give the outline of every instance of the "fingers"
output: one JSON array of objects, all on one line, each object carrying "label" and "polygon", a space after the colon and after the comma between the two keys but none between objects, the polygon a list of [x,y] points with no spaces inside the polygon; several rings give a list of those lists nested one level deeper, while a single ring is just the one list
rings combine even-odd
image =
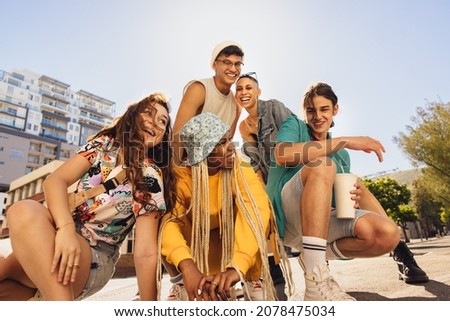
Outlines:
[{"label": "fingers", "polygon": [[384,159],[381,151],[379,150],[376,151],[376,152],[379,162],[383,162]]},{"label": "fingers", "polygon": [[198,295],[200,296],[200,300],[207,301],[211,300],[210,299],[209,296],[209,289],[207,285],[208,285],[209,279],[212,279],[212,276],[206,276],[202,277],[198,285]]},{"label": "fingers", "polygon": [[374,150],[378,158],[379,162],[383,162],[383,153],[385,152],[385,148],[384,147],[381,143],[381,142],[377,140],[373,140],[375,144],[375,148]]},{"label": "fingers", "polygon": [[51,271],[50,271],[51,273],[55,272],[56,269],[60,260],[61,253],[60,252],[55,250],[55,252],[52,262],[51,267]]},{"label": "fingers", "polygon": [[377,140],[370,137],[365,136],[363,137],[356,137],[354,141],[353,139],[350,147],[349,145],[348,148],[357,150],[361,150],[367,153],[371,153],[372,152],[376,153],[379,162],[383,162],[383,153],[385,153],[385,149],[381,142]]},{"label": "fingers", "polygon": [[71,263],[75,261],[71,259],[70,263],[65,264],[61,262],[59,271],[58,280],[59,281],[66,285],[70,282],[75,282],[78,271],[80,267],[81,266],[77,263]]},{"label": "fingers", "polygon": [[221,293],[220,284],[220,279],[216,279],[210,282],[209,292],[209,296],[211,297],[211,299],[215,301],[220,300],[226,300],[226,297],[222,297]]},{"label": "fingers", "polygon": [[76,281],[76,277],[80,268],[80,265],[75,263],[74,264],[72,268],[72,271],[70,279],[70,283],[71,281],[72,283]]},{"label": "fingers", "polygon": [[76,254],[74,255],[67,255],[61,254],[55,255],[52,262],[52,274],[56,270],[56,266],[59,264],[58,274],[57,278],[58,282],[62,282],[65,286],[70,282],[75,282],[78,271],[80,267],[79,261],[81,256]]},{"label": "fingers", "polygon": [[375,152],[379,161],[379,162],[383,162],[384,159],[383,156],[382,152],[384,152],[380,149],[364,149],[363,151],[369,154],[372,152]]},{"label": "fingers", "polygon": [[230,288],[233,287],[236,282],[239,281],[239,275],[233,270],[235,269],[230,269],[225,272],[221,272],[215,275],[204,276],[200,279],[198,283],[197,288],[198,293],[188,293],[190,300],[202,300],[207,301],[211,300],[216,301],[228,301],[231,297],[231,293]]}]

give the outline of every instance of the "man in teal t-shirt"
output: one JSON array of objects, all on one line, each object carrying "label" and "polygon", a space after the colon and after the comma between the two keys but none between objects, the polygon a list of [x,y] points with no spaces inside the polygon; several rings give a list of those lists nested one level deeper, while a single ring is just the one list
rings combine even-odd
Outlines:
[{"label": "man in teal t-shirt", "polygon": [[[294,166],[278,166],[272,157],[270,169],[271,168],[266,188],[275,210],[280,236],[284,237],[284,219],[281,196],[281,191],[285,183],[289,181],[305,164],[301,164]],[[277,137],[277,142],[288,142],[293,143],[314,141],[314,137],[305,122],[294,116],[290,116],[283,124]],[[350,158],[347,150],[342,149],[328,156],[335,162],[337,173],[350,173]],[[331,135],[327,133],[327,139],[331,139]],[[315,146],[311,144],[310,148],[315,148]],[[334,208],[334,197],[332,203]]]},{"label": "man in teal t-shirt", "polygon": [[266,189],[274,207],[278,229],[285,245],[301,251],[299,262],[305,273],[305,300],[355,300],[344,292],[330,274],[327,264],[327,259],[348,259],[356,257],[374,257],[390,252],[399,243],[399,232],[395,223],[389,219],[380,204],[361,182],[356,182],[352,198],[355,202],[355,219],[338,219],[333,208],[333,184],[336,173],[350,172],[350,158],[347,149],[369,152],[375,152],[379,160],[383,161],[384,148],[380,142],[370,137],[343,137],[331,138],[329,130],[334,124],[333,118],[338,111],[337,97],[329,85],[319,83],[310,88],[305,95],[303,105],[305,122],[293,116],[286,119],[280,128],[271,162]]}]

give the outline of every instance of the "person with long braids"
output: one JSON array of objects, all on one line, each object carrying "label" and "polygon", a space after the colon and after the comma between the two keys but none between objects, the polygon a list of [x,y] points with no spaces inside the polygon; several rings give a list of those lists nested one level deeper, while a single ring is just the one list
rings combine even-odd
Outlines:
[{"label": "person with long braids", "polygon": [[[170,211],[175,201],[175,195],[170,187],[175,186],[175,178],[172,174],[170,139],[171,131],[168,102],[162,93],[154,93],[138,102],[130,105],[122,116],[90,138],[86,144],[78,149],[77,153],[46,178],[44,188],[47,207],[33,200],[22,200],[12,205],[7,212],[13,251],[6,257],[0,258],[0,300],[82,300],[99,291],[112,277],[120,252],[119,247],[135,225],[135,238],[134,257],[140,300],[157,300],[157,267],[158,257],[157,236],[160,218],[166,211]],[[71,212],[68,199],[68,187],[78,181],[77,193],[86,193],[103,184],[104,192],[86,199]],[[124,176],[123,180],[118,179],[120,175]]]},{"label": "person with long braids", "polygon": [[229,126],[212,113],[206,112],[192,118],[180,129],[180,137],[187,154],[187,159],[183,165],[175,168],[177,176],[177,203],[173,211],[164,215],[160,235],[163,261],[174,285],[178,285],[182,294],[177,296],[177,300],[226,300],[233,299],[233,286],[242,281],[245,298],[249,300],[258,299],[248,291],[253,288],[249,282],[261,280],[259,300],[275,300],[276,296],[269,270],[266,241],[270,233],[272,212],[268,197],[256,174],[248,164],[244,166],[236,153]]}]

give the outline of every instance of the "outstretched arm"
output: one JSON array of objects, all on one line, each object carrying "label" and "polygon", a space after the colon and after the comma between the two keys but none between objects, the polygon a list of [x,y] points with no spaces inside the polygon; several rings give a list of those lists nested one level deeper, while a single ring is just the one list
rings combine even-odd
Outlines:
[{"label": "outstretched arm", "polygon": [[297,143],[283,142],[278,143],[275,148],[275,157],[278,164],[284,166],[296,166],[302,164],[306,164],[315,159],[322,157],[327,156],[345,148],[355,150],[363,151],[367,153],[373,152],[377,155],[379,162],[383,161],[384,146],[377,140],[366,136],[360,136],[356,137],[341,137],[320,141],[313,141]]}]

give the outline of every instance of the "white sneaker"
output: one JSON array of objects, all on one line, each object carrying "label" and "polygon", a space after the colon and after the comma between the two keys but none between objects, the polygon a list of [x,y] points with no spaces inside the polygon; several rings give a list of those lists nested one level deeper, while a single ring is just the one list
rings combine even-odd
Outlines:
[{"label": "white sneaker", "polygon": [[264,301],[264,291],[262,286],[262,282],[260,280],[256,281],[245,281],[248,292],[243,289],[244,299],[247,301]]},{"label": "white sneaker", "polygon": [[139,291],[138,291],[135,296],[130,300],[134,301],[140,301],[140,295]]},{"label": "white sneaker", "polygon": [[[330,275],[328,267],[326,264],[314,267],[312,274],[304,274],[305,280],[305,290],[304,301],[356,301],[356,299],[349,295],[341,289],[339,285],[331,275]],[[303,259],[302,255],[299,256],[299,262],[305,272]]]},{"label": "white sneaker", "polygon": [[169,292],[169,294],[167,298],[167,301],[188,301],[188,296],[183,284],[173,284]]},{"label": "white sneaker", "polygon": [[44,301],[43,297],[40,291],[38,290],[37,289],[34,295],[34,296],[27,300],[30,301]]}]

